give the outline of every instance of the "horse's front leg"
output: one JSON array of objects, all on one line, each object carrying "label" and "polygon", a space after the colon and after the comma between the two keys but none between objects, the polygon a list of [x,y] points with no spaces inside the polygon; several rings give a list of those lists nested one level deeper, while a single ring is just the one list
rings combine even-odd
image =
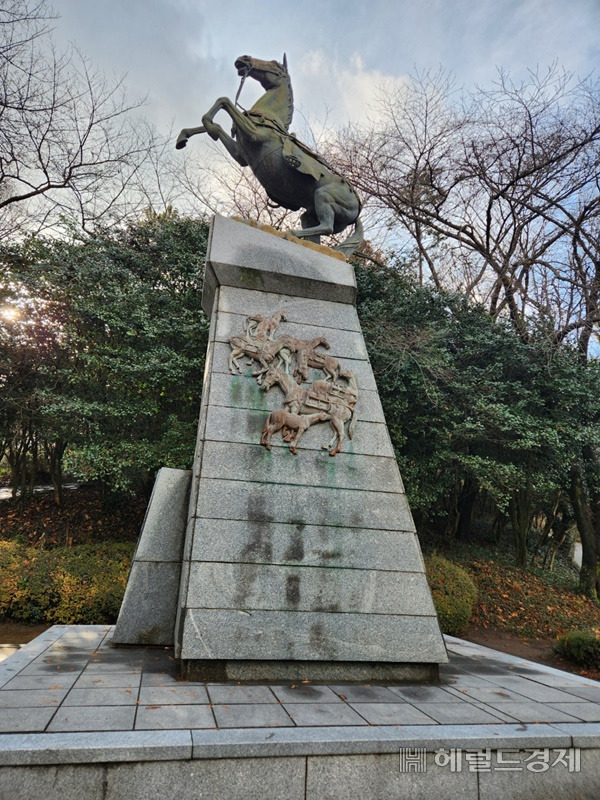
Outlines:
[{"label": "horse's front leg", "polygon": [[223,141],[222,134],[228,136],[218,124],[214,123],[214,117],[220,110],[224,110],[230,116],[238,134],[241,134],[252,141],[259,142],[260,138],[257,127],[250,119],[238,110],[229,98],[221,97],[215,102],[211,108],[202,118],[202,123],[206,130],[213,139]]},{"label": "horse's front leg", "polygon": [[181,149],[185,147],[190,137],[198,134],[207,132],[205,126],[199,126],[194,128],[182,129],[176,140],[176,149]]}]

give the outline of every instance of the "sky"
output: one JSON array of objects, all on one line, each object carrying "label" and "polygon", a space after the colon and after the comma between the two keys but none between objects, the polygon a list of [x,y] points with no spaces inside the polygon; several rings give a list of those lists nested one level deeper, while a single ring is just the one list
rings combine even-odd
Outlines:
[{"label": "sky", "polygon": [[[297,114],[311,121],[327,118],[329,124],[340,125],[367,115],[376,88],[384,83],[402,80],[410,73],[443,68],[454,73],[457,85],[467,87],[492,83],[498,67],[508,68],[517,80],[530,69],[545,68],[554,62],[583,77],[600,65],[600,0],[345,0],[245,0],[49,0],[60,17],[55,23],[55,40],[60,47],[71,41],[109,76],[125,74],[130,99],[147,96],[144,114],[163,131],[196,125],[218,96],[234,97],[240,82],[232,62],[241,54],[281,61],[285,50],[294,90]],[[263,91],[256,83],[248,80],[240,100],[248,108]]]}]

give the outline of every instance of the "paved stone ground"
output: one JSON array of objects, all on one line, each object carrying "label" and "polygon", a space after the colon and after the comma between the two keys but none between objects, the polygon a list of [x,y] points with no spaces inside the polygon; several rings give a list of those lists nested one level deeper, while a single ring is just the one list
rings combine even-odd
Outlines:
[{"label": "paved stone ground", "polygon": [[112,627],[104,626],[55,626],[0,664],[0,733],[34,733],[263,728],[393,726],[469,726],[492,725],[514,729],[516,724],[546,723],[563,731],[585,723],[600,723],[600,683],[510,656],[446,636],[451,663],[442,667],[440,685],[380,684],[317,685],[311,683],[255,685],[177,682],[172,648],[111,648]]}]

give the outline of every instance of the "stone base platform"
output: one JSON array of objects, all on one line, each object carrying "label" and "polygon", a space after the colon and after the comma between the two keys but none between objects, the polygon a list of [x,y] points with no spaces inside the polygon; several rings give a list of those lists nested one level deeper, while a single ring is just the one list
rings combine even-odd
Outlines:
[{"label": "stone base platform", "polygon": [[239,685],[232,682],[178,682],[172,648],[143,647],[111,648],[112,628],[105,626],[55,626],[0,664],[0,800],[30,800],[42,795],[45,800],[122,800],[217,797],[221,800],[262,798],[324,800],[344,798],[433,798],[477,800],[560,797],[564,800],[596,800],[600,793],[600,683],[450,637],[445,637],[451,663],[440,668],[441,682],[428,685],[399,684],[390,680],[366,683],[313,683],[294,681]]},{"label": "stone base platform", "polygon": [[438,664],[368,662],[284,661],[278,660],[268,661],[250,661],[183,660],[179,662],[180,676],[183,680],[198,681],[226,680],[241,681],[291,681],[306,680],[312,682],[329,682],[333,681],[352,682],[358,681],[431,682],[437,681],[439,677]]}]

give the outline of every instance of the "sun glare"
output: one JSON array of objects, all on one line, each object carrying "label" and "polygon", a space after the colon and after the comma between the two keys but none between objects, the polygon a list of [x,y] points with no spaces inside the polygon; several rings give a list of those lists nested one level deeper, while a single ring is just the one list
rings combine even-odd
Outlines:
[{"label": "sun glare", "polygon": [[0,309],[0,314],[6,321],[13,322],[20,318],[21,314],[20,309],[10,306],[5,306]]}]

